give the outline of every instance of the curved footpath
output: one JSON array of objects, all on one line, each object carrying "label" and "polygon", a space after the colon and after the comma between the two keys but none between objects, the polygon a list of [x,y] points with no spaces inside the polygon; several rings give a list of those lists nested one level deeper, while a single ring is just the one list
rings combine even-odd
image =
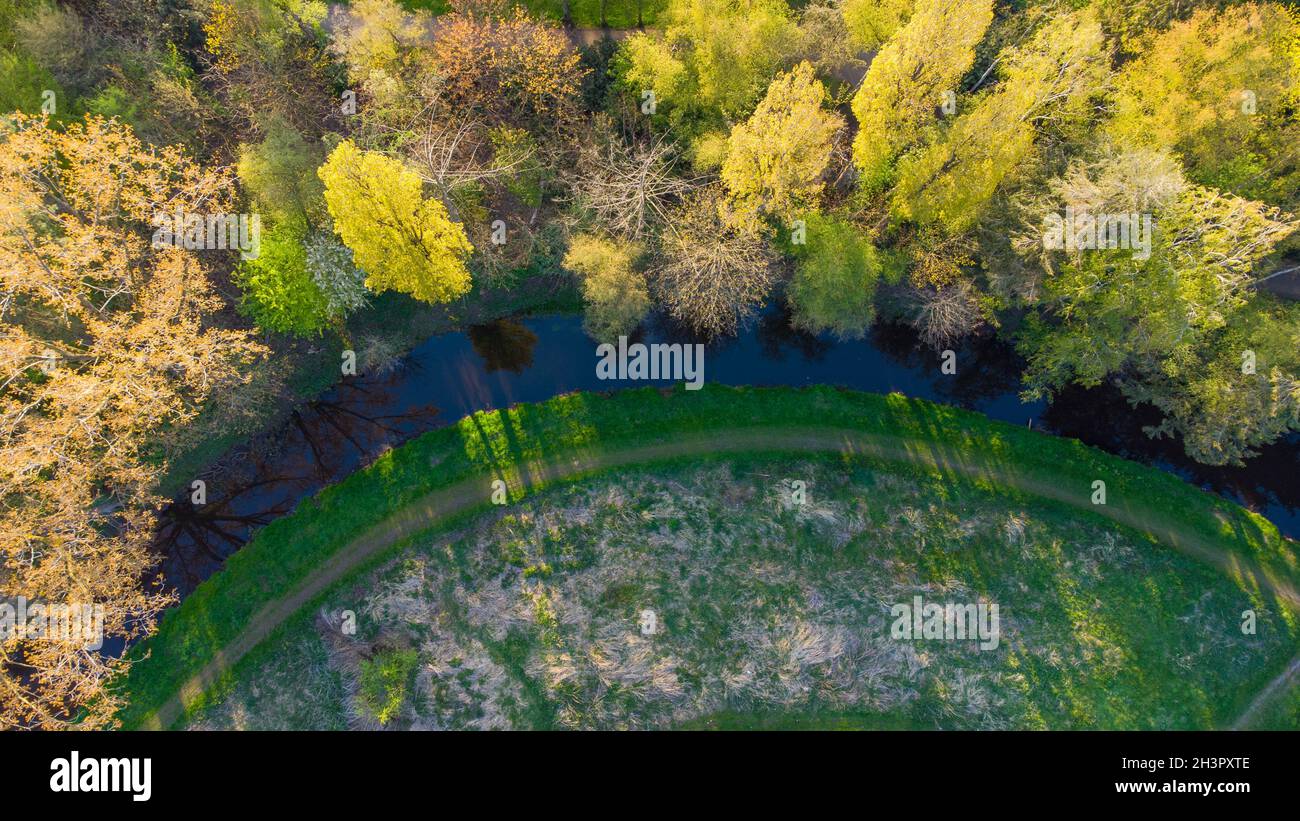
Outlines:
[{"label": "curved footpath", "polygon": [[[956,423],[971,418],[1000,432],[982,443],[967,430],[949,432],[950,443],[936,433],[932,420],[920,429],[925,435],[907,436],[836,426],[740,426],[688,432],[657,443],[598,448],[586,443],[542,459],[521,460],[513,466],[496,465],[422,495],[349,540],[284,593],[269,600],[163,704],[137,721],[145,729],[170,728],[248,653],[307,604],[365,564],[407,540],[462,514],[488,507],[493,479],[505,479],[514,499],[550,485],[608,470],[679,459],[735,454],[834,453],[908,465],[1062,503],[1086,513],[1097,514],[1223,570],[1246,589],[1266,593],[1300,613],[1300,590],[1287,566],[1293,566],[1294,554],[1285,555],[1281,572],[1276,560],[1260,562],[1228,546],[1234,534],[1250,542],[1241,522],[1231,522],[1221,509],[1225,502],[1184,484],[1185,488],[1208,502],[1187,518],[1172,514],[1166,498],[1147,499],[1142,493],[1110,490],[1106,505],[1093,504],[1093,483],[1086,478],[1110,461],[1157,473],[1068,441],[1092,457],[1084,474],[1062,459],[1055,475],[1041,465],[1009,463],[1003,436],[1023,442],[1026,432],[948,407],[938,413]],[[889,405],[901,403],[909,415],[941,407],[900,398],[857,394]],[[1207,512],[1219,522],[1218,537],[1207,535],[1204,520],[1194,524],[1195,516]],[[813,398],[804,419],[812,418],[821,390],[784,392]],[[737,402],[751,402],[763,392],[743,389],[734,393]],[[1053,460],[1047,441],[1064,442],[1042,434],[1027,434],[1043,439],[1044,463]],[[1132,489],[1142,482],[1115,483]],[[506,424],[505,437],[518,436]],[[1246,521],[1252,514],[1237,509]]]}]

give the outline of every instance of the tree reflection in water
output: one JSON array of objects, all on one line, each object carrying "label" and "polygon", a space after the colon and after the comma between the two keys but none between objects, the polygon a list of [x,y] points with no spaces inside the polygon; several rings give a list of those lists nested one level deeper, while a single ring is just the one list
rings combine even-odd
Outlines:
[{"label": "tree reflection in water", "polygon": [[521,374],[533,365],[534,350],[539,337],[523,324],[513,319],[501,319],[490,323],[470,327],[467,333],[474,350],[482,359],[487,373],[504,370],[516,374]]},{"label": "tree reflection in water", "polygon": [[391,447],[436,426],[440,410],[434,405],[403,406],[398,388],[406,374],[391,373],[379,379],[347,378],[324,396],[293,410],[283,426],[234,449],[199,477],[206,483],[206,503],[194,505],[188,488],[162,511],[154,544],[162,559],[160,568],[167,585],[176,588],[182,597],[219,568],[226,558],[247,542],[254,530],[292,511],[301,499],[365,466]]}]

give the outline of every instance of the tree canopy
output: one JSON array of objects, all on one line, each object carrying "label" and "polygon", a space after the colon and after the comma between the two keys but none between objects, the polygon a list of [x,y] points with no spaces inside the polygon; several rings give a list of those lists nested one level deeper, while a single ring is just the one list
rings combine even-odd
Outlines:
[{"label": "tree canopy", "polygon": [[435,199],[424,199],[420,177],[396,160],[357,148],[350,140],[339,144],[318,171],[325,186],[324,196],[337,233],[353,253],[357,264],[367,273],[366,284],[373,291],[397,290],[427,302],[448,302],[466,294],[470,287],[470,275],[464,260],[473,249],[460,224],[451,220],[445,206]]}]

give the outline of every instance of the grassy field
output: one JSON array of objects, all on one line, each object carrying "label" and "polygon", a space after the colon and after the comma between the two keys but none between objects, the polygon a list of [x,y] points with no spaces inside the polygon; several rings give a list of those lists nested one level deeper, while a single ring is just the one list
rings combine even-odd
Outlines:
[{"label": "grassy field", "polygon": [[[1212,569],[1111,524],[1038,499],[991,491],[934,475],[827,457],[820,459],[745,459],[624,471],[551,492],[474,523],[454,535],[422,539],[380,568],[348,582],[238,674],[228,692],[190,723],[197,728],[631,729],[646,728],[1197,728],[1221,726],[1293,655],[1297,634],[1278,611]],[[1000,607],[1000,645],[984,649],[969,641],[892,639],[890,607],[916,597],[939,602],[991,602]],[[373,684],[375,665],[402,658],[391,689]],[[1238,615],[1248,607],[1260,613],[1256,635],[1242,635]],[[656,633],[642,636],[637,620],[647,607],[656,614]],[[356,613],[356,635],[341,634],[337,613]],[[805,499],[796,504],[791,481],[804,482]]]},{"label": "grassy field", "polygon": [[[1293,584],[1300,575],[1293,550],[1266,520],[1159,471],[1119,459],[1080,444],[997,423],[977,414],[921,401],[818,388],[801,390],[708,388],[700,392],[637,390],[606,396],[576,393],[538,404],[478,414],[445,429],[434,431],[382,456],[374,464],[303,503],[295,513],[266,527],[217,574],[165,617],[156,637],[138,650],[150,656],[135,666],[124,688],[129,704],[121,716],[126,727],[136,726],[245,628],[253,614],[290,590],[360,534],[434,490],[477,476],[485,477],[483,508],[488,508],[486,477],[497,476],[510,480],[513,502],[525,497],[518,473],[555,456],[672,440],[686,432],[719,432],[785,424],[849,428],[893,440],[918,454],[939,448],[1024,477],[1087,488],[1098,478],[1107,484],[1110,505],[1136,504],[1192,534],[1220,544],[1243,562],[1235,583],[1260,612],[1279,610],[1249,569],[1257,566],[1267,576]],[[974,485],[994,493],[1004,490],[995,478]],[[940,471],[944,484],[964,481]],[[464,525],[463,520],[437,523],[440,528]],[[280,634],[293,635],[295,623],[288,623]],[[239,677],[237,670],[226,676],[226,685]]]}]

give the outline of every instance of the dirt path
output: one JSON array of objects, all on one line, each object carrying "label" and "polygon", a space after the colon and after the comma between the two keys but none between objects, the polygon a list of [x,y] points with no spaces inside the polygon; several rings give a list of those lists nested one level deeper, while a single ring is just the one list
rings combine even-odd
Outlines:
[{"label": "dirt path", "polygon": [[512,488],[528,488],[595,472],[686,457],[751,452],[826,452],[863,455],[919,466],[1056,501],[1108,518],[1235,576],[1250,580],[1300,610],[1300,592],[1287,581],[1273,577],[1265,570],[1134,501],[1112,499],[1105,505],[1092,505],[1090,485],[1037,480],[1009,465],[938,443],[865,434],[854,430],[817,428],[752,428],[681,436],[671,442],[603,452],[584,450],[562,459],[538,464],[525,464],[505,476],[489,473],[437,490],[416,501],[347,544],[285,596],[271,602],[254,616],[241,634],[223,648],[165,704],[143,722],[142,729],[169,729],[183,714],[185,708],[219,680],[224,673],[302,607],[365,562],[406,539],[434,526],[440,519],[487,505],[492,479],[504,478]]},{"label": "dirt path", "polygon": [[1231,730],[1244,730],[1249,729],[1261,711],[1284,689],[1288,689],[1300,680],[1300,655],[1291,661],[1286,669],[1273,680],[1255,697],[1247,708],[1237,720],[1231,725]]}]

